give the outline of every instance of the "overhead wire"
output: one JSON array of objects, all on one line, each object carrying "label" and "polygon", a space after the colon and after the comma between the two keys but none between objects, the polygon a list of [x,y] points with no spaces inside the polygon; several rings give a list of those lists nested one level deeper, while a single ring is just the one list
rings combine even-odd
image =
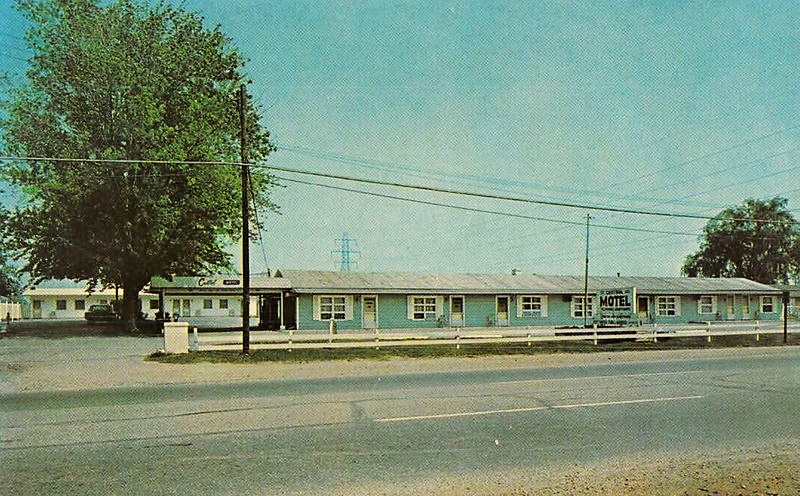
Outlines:
[{"label": "overhead wire", "polygon": [[[266,164],[243,164],[238,162],[220,161],[151,160],[131,159],[96,159],[80,158],[44,157],[0,156],[0,160],[9,161],[29,161],[120,164],[131,163],[154,164],[175,164],[225,166],[238,166],[247,165],[253,168],[278,171],[368,184],[431,192],[466,196],[471,197],[568,208],[573,208],[592,211],[602,211],[675,218],[711,220],[716,217],[704,215],[609,207],[568,202],[557,202],[512,196],[496,195],[472,191],[465,191],[448,188],[409,184],[393,181],[385,181],[285,167]],[[762,223],[776,223],[771,219],[742,218],[734,220]]]}]

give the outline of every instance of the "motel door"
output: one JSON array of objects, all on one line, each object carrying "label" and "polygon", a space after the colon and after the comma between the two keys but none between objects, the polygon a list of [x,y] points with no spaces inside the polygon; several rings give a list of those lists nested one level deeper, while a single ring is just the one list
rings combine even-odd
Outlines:
[{"label": "motel door", "polygon": [[496,326],[509,326],[509,296],[498,296],[496,302]]},{"label": "motel door", "polygon": [[648,320],[649,310],[649,299],[646,297],[638,297],[637,302],[637,314],[639,318],[642,322],[646,322]]},{"label": "motel door", "polygon": [[465,325],[464,320],[464,296],[454,296],[450,298],[451,304],[450,312],[451,318],[451,326],[458,327],[462,327]]},{"label": "motel door", "polygon": [[37,319],[43,318],[42,317],[42,309],[41,311],[42,304],[42,300],[33,300],[32,318]]},{"label": "motel door", "polygon": [[363,296],[363,313],[362,322],[363,328],[372,329],[377,328],[377,305],[375,296]]}]

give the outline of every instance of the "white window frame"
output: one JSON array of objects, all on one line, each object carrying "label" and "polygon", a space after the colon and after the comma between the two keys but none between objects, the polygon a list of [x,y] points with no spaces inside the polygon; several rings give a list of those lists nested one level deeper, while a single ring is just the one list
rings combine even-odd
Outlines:
[{"label": "white window frame", "polygon": [[[760,313],[771,314],[776,312],[776,302],[774,296],[760,296]],[[771,309],[769,312],[764,309],[766,304],[770,305]],[[769,301],[769,303],[766,302]]]},{"label": "white window frame", "polygon": [[66,311],[67,309],[67,300],[65,299],[59,299],[55,300],[55,309],[58,311]]},{"label": "white window frame", "polygon": [[680,296],[665,295],[663,296],[656,296],[655,307],[655,315],[659,317],[673,317],[680,316]]},{"label": "white window frame", "polygon": [[[87,309],[86,308],[86,300],[82,299],[78,299],[74,300],[74,310],[78,311]],[[80,307],[79,305],[80,302]]]},{"label": "white window frame", "polygon": [[701,295],[698,299],[698,315],[715,315],[717,312],[717,299],[716,295]]},{"label": "white window frame", "polygon": [[541,295],[520,295],[519,299],[520,311],[520,316],[523,318],[531,318],[540,317],[545,314],[546,299]]},{"label": "white window frame", "polygon": [[409,297],[411,306],[410,313],[412,320],[436,320],[441,310],[438,305],[439,300],[436,296],[428,295],[414,295]]},{"label": "white window frame", "polygon": [[350,300],[347,295],[320,295],[317,311],[316,320],[328,321],[331,320],[347,320],[348,310],[348,303]]},{"label": "white window frame", "polygon": [[[585,296],[581,295],[573,295],[570,303],[571,317],[574,318],[584,318],[583,310],[585,306],[583,302]],[[595,311],[595,297],[589,294],[588,299],[589,306],[586,318],[593,318]]]}]

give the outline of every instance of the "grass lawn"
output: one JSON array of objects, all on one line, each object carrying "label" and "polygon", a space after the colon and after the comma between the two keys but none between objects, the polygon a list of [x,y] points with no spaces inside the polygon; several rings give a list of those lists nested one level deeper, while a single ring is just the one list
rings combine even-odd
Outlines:
[{"label": "grass lawn", "polygon": [[237,351],[209,351],[191,352],[187,354],[175,354],[153,353],[146,360],[163,363],[186,364],[203,362],[218,363],[297,362],[340,360],[384,360],[399,358],[471,357],[497,355],[531,355],[540,354],[611,351],[688,349],[767,346],[783,346],[783,335],[762,335],[759,341],[755,341],[755,336],[715,336],[710,344],[705,337],[659,338],[657,343],[650,341],[639,341],[601,342],[597,345],[592,344],[592,340],[581,341],[525,344],[462,344],[459,350],[453,345],[434,345],[348,349],[344,348],[334,349],[253,350],[249,355],[243,355]]}]

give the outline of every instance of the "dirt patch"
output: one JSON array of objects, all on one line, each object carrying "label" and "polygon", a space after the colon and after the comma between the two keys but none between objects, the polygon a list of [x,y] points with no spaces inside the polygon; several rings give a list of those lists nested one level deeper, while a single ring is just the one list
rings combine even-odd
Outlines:
[{"label": "dirt patch", "polygon": [[400,483],[389,487],[364,486],[339,488],[334,495],[457,496],[606,496],[612,495],[637,496],[796,496],[800,494],[800,444],[787,444],[778,446],[732,450],[713,453],[698,453],[681,457],[648,458],[646,462],[629,459],[608,460],[603,465],[575,466],[570,469],[547,470],[540,467],[497,473],[488,473],[477,476],[469,474],[453,478]]},{"label": "dirt patch", "polygon": [[747,496],[764,495],[800,495],[800,450],[795,447],[731,454],[690,461],[683,459],[669,459],[657,464],[651,463],[642,466],[605,470],[593,469],[577,474],[564,475],[552,483],[534,490],[520,489],[500,494],[550,496],[567,494],[583,496],[596,496],[613,494],[639,496],[737,495]]}]

